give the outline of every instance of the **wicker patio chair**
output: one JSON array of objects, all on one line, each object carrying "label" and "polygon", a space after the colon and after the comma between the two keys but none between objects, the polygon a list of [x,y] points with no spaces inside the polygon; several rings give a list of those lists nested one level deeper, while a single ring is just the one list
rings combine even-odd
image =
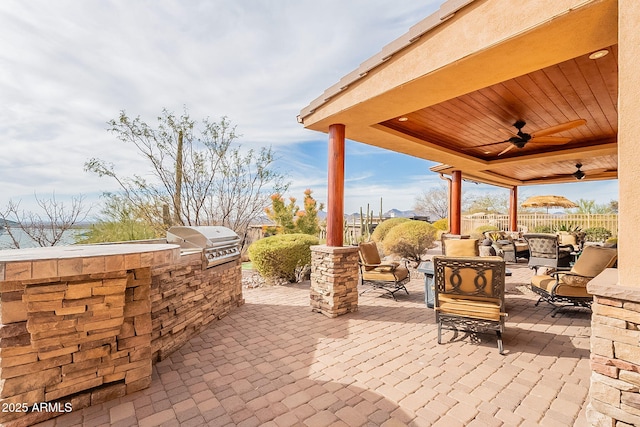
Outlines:
[{"label": "wicker patio chair", "polygon": [[495,332],[497,336],[499,353],[503,354],[502,334],[506,317],[504,296],[505,284],[505,261],[499,257],[459,257],[435,256],[434,261],[435,301],[436,321],[438,328],[438,343],[442,344],[442,327],[455,331],[454,340],[459,330],[464,330],[471,334],[475,334],[488,331]]}]

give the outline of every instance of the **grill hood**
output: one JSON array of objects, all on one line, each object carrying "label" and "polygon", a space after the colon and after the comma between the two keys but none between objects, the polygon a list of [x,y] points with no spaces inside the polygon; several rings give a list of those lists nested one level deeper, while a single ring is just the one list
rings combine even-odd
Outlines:
[{"label": "grill hood", "polygon": [[167,242],[177,244],[183,249],[199,249],[203,251],[203,256],[207,267],[213,266],[239,258],[240,254],[239,248],[240,238],[234,231],[226,227],[220,226],[174,226],[169,229],[167,233]]}]

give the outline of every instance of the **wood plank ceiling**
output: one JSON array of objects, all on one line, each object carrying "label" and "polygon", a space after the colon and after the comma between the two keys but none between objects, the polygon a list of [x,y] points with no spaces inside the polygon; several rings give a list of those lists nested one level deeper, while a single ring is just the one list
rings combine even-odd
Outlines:
[{"label": "wood plank ceiling", "polygon": [[[484,161],[487,173],[516,179],[531,184],[541,181],[567,181],[576,169],[575,163],[583,163],[582,169],[590,179],[616,178],[617,174],[617,154],[602,154],[594,147],[617,142],[617,104],[618,88],[617,45],[606,48],[610,53],[599,59],[589,59],[589,55],[582,56],[430,106],[426,108],[385,121],[381,125],[410,136]],[[564,145],[548,145],[530,140],[523,148],[514,148],[503,154],[499,154],[511,144],[508,139],[518,131],[512,125],[518,120],[526,121],[523,132],[531,133],[578,119],[586,119],[586,124],[550,136],[572,138]],[[554,162],[553,153],[559,150],[571,150],[575,156]],[[518,161],[524,159],[532,159],[532,162]]]}]

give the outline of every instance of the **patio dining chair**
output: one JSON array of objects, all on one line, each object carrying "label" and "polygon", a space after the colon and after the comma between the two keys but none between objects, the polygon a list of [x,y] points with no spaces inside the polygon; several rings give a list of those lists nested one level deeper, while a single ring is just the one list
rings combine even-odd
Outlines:
[{"label": "patio dining chair", "polygon": [[547,302],[553,306],[552,317],[556,315],[559,311],[567,307],[576,306],[590,308],[594,297],[587,290],[587,283],[605,269],[614,266],[617,260],[617,249],[594,246],[587,246],[573,266],[570,271],[558,271],[548,275],[537,275],[531,278],[531,289],[540,296],[536,306],[543,301]]},{"label": "patio dining chair", "polygon": [[459,330],[463,330],[473,335],[478,333],[490,331],[495,332],[497,336],[499,353],[503,354],[502,334],[506,316],[504,295],[505,285],[505,261],[499,257],[459,257],[438,256],[434,257],[435,304],[436,320],[438,328],[438,344],[442,343],[442,327],[453,330],[455,339]]},{"label": "patio dining chair", "polygon": [[360,284],[372,286],[362,291],[361,295],[372,289],[379,289],[385,291],[396,301],[395,293],[402,290],[409,294],[405,286],[410,279],[408,268],[404,265],[397,262],[382,262],[376,243],[373,241],[359,244],[359,254]]}]

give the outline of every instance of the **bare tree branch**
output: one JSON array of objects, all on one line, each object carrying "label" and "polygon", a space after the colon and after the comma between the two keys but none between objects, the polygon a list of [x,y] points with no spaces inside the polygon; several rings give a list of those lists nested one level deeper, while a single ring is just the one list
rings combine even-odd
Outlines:
[{"label": "bare tree branch", "polygon": [[[115,172],[114,167],[98,159],[91,159],[85,163],[85,170],[114,179],[120,187],[125,198],[141,214],[140,219],[160,230],[167,226],[164,205],[171,206],[174,213],[171,223],[192,225],[219,224],[230,227],[243,237],[251,221],[255,220],[269,203],[269,195],[287,188],[282,175],[274,170],[274,155],[270,148],[264,148],[257,153],[251,150],[244,153],[236,142],[238,136],[234,127],[225,116],[215,123],[206,118],[200,123],[191,120],[186,110],[178,117],[164,109],[156,127],[152,128],[139,118],[130,119],[123,110],[118,119],[109,121],[110,130],[120,140],[128,144],[133,144],[150,169],[153,179],[147,181],[140,176],[122,177]],[[176,178],[176,167],[181,167],[181,180]],[[182,146],[180,151],[177,143],[182,134]]]},{"label": "bare tree branch", "polygon": [[[89,211],[84,206],[84,195],[76,196],[71,199],[71,205],[67,204],[56,199],[55,194],[47,199],[38,197],[35,193],[35,199],[42,213],[27,211],[20,209],[20,202],[10,200],[4,211],[0,213],[0,217],[4,218],[5,229],[11,240],[11,248],[19,248],[25,245],[36,245],[42,247],[55,246],[61,243],[66,233],[78,223],[86,219]],[[31,241],[25,243],[21,237],[21,233]]]}]

